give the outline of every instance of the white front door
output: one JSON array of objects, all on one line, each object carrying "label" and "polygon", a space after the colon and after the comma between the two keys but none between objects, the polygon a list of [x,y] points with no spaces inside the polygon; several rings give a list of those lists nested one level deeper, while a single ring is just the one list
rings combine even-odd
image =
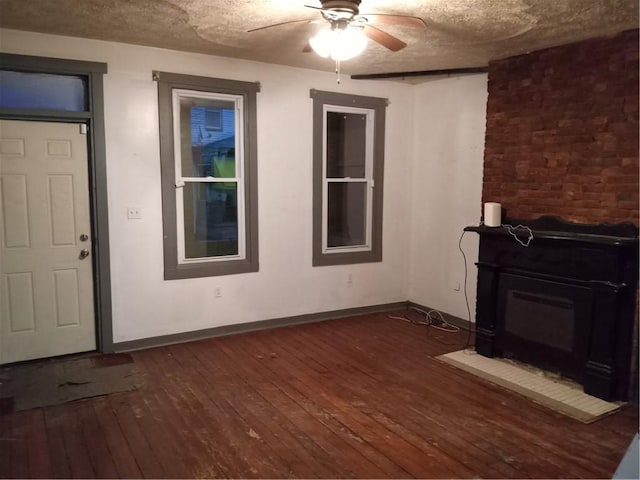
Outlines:
[{"label": "white front door", "polygon": [[88,178],[88,157],[87,140],[79,124],[0,120],[0,364],[94,350],[96,346],[93,291],[92,246]]}]

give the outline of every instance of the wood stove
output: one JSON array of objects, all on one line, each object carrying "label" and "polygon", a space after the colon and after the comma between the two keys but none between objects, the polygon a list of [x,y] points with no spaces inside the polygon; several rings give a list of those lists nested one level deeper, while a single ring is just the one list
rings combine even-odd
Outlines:
[{"label": "wood stove", "polygon": [[[542,217],[536,220],[505,219],[505,224],[525,225],[532,229],[534,237],[528,247],[524,247],[503,227],[468,227],[464,230],[480,234],[476,315],[476,349],[481,355],[513,358],[573,378],[582,384],[586,393],[608,400],[627,400],[638,280],[638,228],[631,223],[590,225],[570,223],[555,217]],[[524,238],[529,232],[520,231]]]}]

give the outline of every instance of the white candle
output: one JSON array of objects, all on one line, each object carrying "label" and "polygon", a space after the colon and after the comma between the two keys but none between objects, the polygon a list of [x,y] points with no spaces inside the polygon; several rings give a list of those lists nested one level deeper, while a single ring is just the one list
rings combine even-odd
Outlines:
[{"label": "white candle", "polygon": [[501,204],[494,202],[486,202],[484,205],[484,225],[490,227],[497,227],[501,226]]}]

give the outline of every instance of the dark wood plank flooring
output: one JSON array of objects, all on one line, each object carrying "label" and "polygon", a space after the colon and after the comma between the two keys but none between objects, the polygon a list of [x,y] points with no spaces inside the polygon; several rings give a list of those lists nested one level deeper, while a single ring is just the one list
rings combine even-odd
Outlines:
[{"label": "dark wood plank flooring", "polygon": [[638,411],[634,406],[590,425],[579,423],[435,360],[434,356],[463,347],[467,333],[452,334],[407,323],[379,314],[291,327],[151,349],[131,354],[146,383],[141,390],[0,416],[0,477],[19,478],[221,478],[610,478],[638,427]]}]

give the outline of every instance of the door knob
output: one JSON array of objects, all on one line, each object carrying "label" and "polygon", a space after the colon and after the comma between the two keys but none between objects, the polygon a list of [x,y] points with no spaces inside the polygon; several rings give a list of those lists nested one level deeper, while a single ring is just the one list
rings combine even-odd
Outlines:
[{"label": "door knob", "polygon": [[80,258],[82,259],[88,257],[90,253],[88,249],[82,249],[80,252]]}]

